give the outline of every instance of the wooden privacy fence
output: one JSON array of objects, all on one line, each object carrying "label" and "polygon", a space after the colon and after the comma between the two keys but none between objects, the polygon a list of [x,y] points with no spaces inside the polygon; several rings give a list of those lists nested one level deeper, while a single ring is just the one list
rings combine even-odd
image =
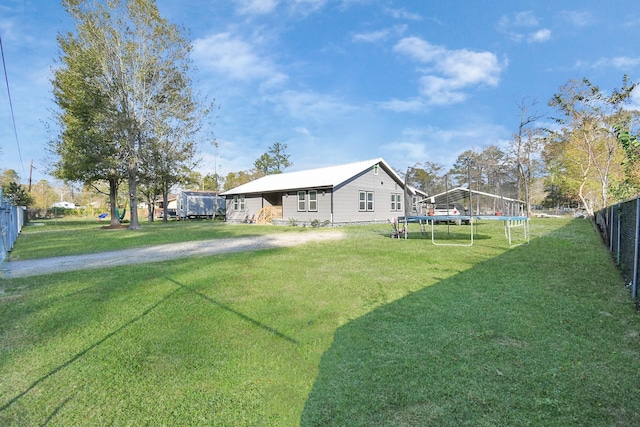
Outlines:
[{"label": "wooden privacy fence", "polygon": [[23,226],[25,218],[25,208],[13,206],[7,198],[3,197],[2,190],[0,188],[0,264],[5,260],[9,253],[13,248],[15,242]]},{"label": "wooden privacy fence", "polygon": [[617,264],[623,273],[627,286],[631,292],[632,298],[637,301],[638,295],[640,236],[640,195],[633,199],[616,204],[596,212],[595,218],[596,224],[605,242],[608,246]]}]

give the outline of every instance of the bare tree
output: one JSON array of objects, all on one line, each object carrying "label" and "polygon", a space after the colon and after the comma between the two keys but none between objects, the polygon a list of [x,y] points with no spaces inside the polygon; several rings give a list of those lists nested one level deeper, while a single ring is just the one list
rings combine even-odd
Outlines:
[{"label": "bare tree", "polygon": [[530,197],[532,184],[540,164],[540,155],[543,144],[542,140],[544,133],[542,129],[534,127],[535,122],[545,116],[537,111],[531,112],[529,110],[537,105],[537,99],[527,103],[527,98],[524,98],[518,106],[520,113],[520,122],[518,128],[518,132],[513,135],[509,149],[509,154],[514,165],[517,171],[517,197],[526,202],[527,214],[531,216],[531,204]]},{"label": "bare tree", "polygon": [[[75,23],[77,35],[67,37],[77,44],[79,53],[92,52],[92,59],[96,62],[89,82],[104,96],[104,103],[109,106],[114,141],[120,141],[118,154],[127,179],[129,191],[131,229],[139,228],[137,208],[138,202],[137,190],[141,164],[147,159],[158,157],[148,153],[166,150],[169,145],[184,154],[190,150],[181,150],[175,145],[194,143],[191,139],[200,126],[199,120],[209,113],[192,98],[188,74],[191,45],[184,35],[183,29],[169,23],[161,17],[153,0],[108,0],[103,3],[63,0],[63,4]],[[176,159],[167,156],[163,159],[170,163]]]}]

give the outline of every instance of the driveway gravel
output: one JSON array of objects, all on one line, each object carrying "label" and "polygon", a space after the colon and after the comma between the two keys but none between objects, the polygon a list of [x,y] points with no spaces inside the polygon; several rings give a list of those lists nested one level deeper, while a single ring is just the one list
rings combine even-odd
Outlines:
[{"label": "driveway gravel", "polygon": [[17,278],[88,269],[93,269],[163,261],[189,257],[204,256],[245,251],[250,251],[293,246],[309,242],[341,239],[345,234],[340,231],[323,231],[319,232],[289,233],[260,236],[174,243],[161,245],[90,254],[65,256],[30,260],[7,261],[0,266],[0,278]]}]

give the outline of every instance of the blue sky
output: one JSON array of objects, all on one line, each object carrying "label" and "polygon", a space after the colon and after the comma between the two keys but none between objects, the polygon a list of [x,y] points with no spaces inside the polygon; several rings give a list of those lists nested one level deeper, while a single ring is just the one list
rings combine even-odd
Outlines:
[{"label": "blue sky", "polygon": [[[449,167],[461,152],[494,144],[504,147],[519,124],[519,103],[537,101],[532,110],[547,113],[547,102],[566,81],[586,77],[606,91],[620,87],[625,73],[634,81],[640,81],[640,4],[636,1],[555,1],[300,0],[157,0],[162,16],[187,28],[194,44],[195,90],[215,100],[219,110],[212,130],[219,144],[217,152],[209,142],[201,143],[202,172],[223,174],[252,168],[254,161],[276,141],[286,145],[296,170],[382,157],[399,171],[419,162],[432,161]],[[26,184],[33,159],[33,180],[48,179],[44,152],[53,105],[49,80],[58,54],[56,35],[73,29],[60,3],[53,0],[0,0],[0,28],[17,132],[16,142],[3,71],[0,89],[0,169],[14,168]]]}]

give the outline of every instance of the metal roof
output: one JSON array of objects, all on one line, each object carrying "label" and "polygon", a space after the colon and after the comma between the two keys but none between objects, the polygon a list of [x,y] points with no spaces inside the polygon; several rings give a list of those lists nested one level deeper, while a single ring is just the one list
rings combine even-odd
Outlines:
[{"label": "metal roof", "polygon": [[464,200],[468,200],[470,191],[472,195],[480,196],[484,196],[504,200],[504,201],[520,203],[524,204],[524,201],[501,196],[499,195],[469,189],[465,187],[458,187],[448,191],[432,196],[422,200],[423,202],[440,204],[453,203],[459,203]]},{"label": "metal roof", "polygon": [[381,158],[356,162],[307,170],[269,175],[239,186],[222,193],[222,195],[254,194],[311,188],[334,188],[363,172],[378,164],[391,176],[400,184],[403,185],[403,181],[391,167]]}]

